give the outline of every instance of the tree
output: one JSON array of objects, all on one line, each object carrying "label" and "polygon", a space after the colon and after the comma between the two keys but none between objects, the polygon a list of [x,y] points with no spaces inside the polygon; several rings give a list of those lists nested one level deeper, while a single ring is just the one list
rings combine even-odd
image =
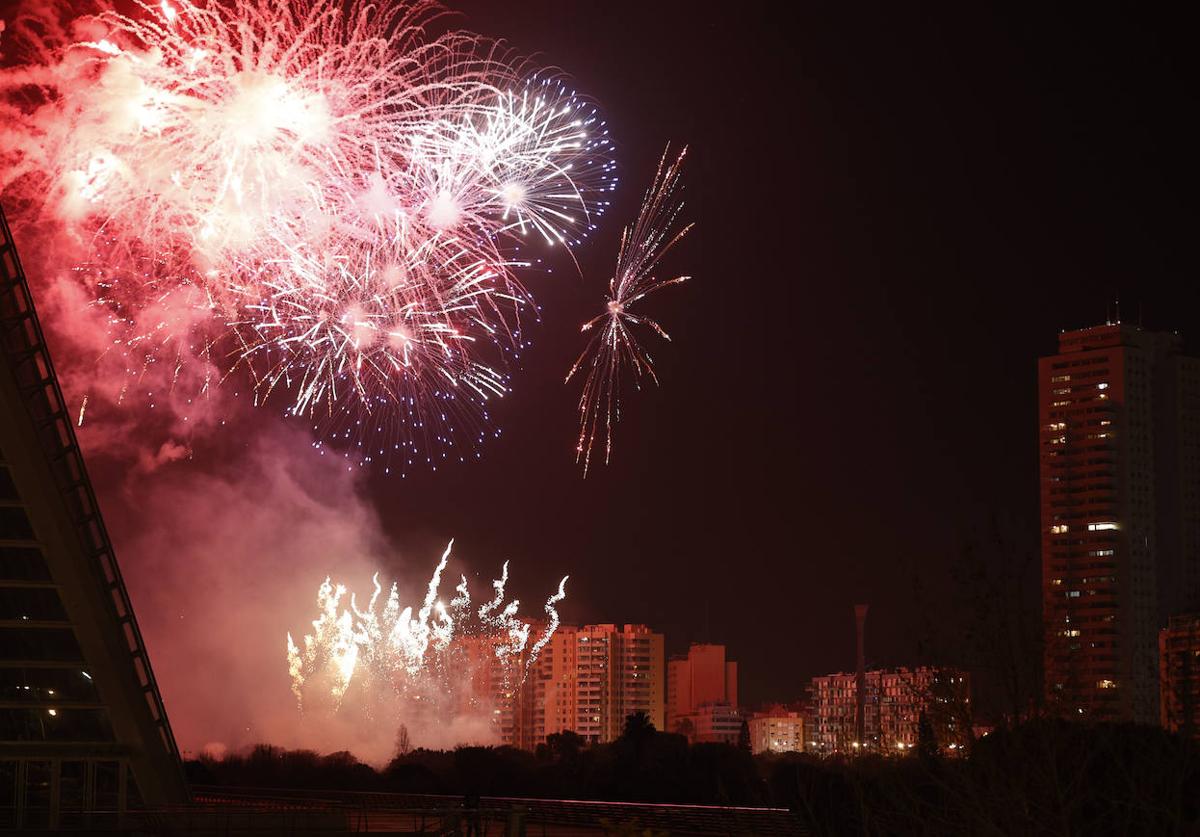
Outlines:
[{"label": "tree", "polygon": [[690,741],[695,731],[694,722],[688,717],[684,716],[676,720],[673,732],[680,735],[687,737]]},{"label": "tree", "polygon": [[396,738],[396,757],[402,757],[408,755],[412,749],[410,738],[406,725],[402,723],[399,727]]},{"label": "tree", "polygon": [[657,731],[647,712],[639,711],[626,716],[622,738],[637,742],[653,736]]},{"label": "tree", "polygon": [[552,760],[562,762],[575,762],[586,743],[583,737],[574,731],[569,730],[559,733],[553,733],[546,736],[546,750]]},{"label": "tree", "polygon": [[939,755],[938,742],[931,722],[925,711],[921,711],[918,720],[918,737],[917,746],[918,756],[927,763],[936,760]]},{"label": "tree", "polygon": [[1036,530],[1032,537],[1016,520],[992,516],[987,524],[970,533],[962,551],[949,570],[953,583],[953,594],[932,594],[924,588],[920,574],[914,575],[914,596],[923,619],[918,654],[941,664],[955,664],[971,673],[979,694],[995,697],[994,709],[1003,721],[1015,725],[1041,713],[1043,702],[1041,667],[1044,647],[1040,590],[1040,557],[1036,548]]},{"label": "tree", "polygon": [[742,722],[737,745],[739,749],[749,752],[752,750],[751,743],[749,726],[747,720],[743,718]]}]

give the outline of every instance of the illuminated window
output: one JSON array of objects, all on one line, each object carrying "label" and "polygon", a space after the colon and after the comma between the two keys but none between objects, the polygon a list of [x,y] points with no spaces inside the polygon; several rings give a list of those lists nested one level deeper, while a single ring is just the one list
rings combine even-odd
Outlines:
[{"label": "illuminated window", "polygon": [[1107,679],[1103,679],[1097,682],[1097,688],[1102,689],[1112,689],[1117,688],[1117,684],[1115,681]]},{"label": "illuminated window", "polygon": [[1117,522],[1105,521],[1104,522],[1088,523],[1088,531],[1092,531],[1115,530],[1119,528]]},{"label": "illuminated window", "polygon": [[1057,383],[1071,380],[1071,375],[1059,375],[1051,378],[1051,383]]},{"label": "illuminated window", "polygon": [[1051,533],[1056,534],[1060,534],[1065,533],[1069,531],[1069,526],[1066,524],[1057,524],[1051,526]]},{"label": "illuminated window", "polygon": [[1105,382],[1102,382],[1097,384],[1097,388],[1100,390],[1104,390],[1108,388],[1109,384]]}]

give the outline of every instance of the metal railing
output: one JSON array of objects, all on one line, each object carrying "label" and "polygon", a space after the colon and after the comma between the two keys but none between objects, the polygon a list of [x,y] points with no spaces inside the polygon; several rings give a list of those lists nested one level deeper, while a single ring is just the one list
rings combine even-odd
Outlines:
[{"label": "metal railing", "polygon": [[364,831],[402,824],[419,833],[459,833],[473,822],[477,834],[520,833],[536,836],[544,826],[573,827],[588,831],[634,826],[637,831],[668,832],[672,834],[713,835],[762,835],[766,837],[803,834],[804,830],[797,813],[781,808],[642,803],[500,797],[479,797],[475,807],[465,807],[462,796],[317,790],[241,788],[212,786],[192,786],[195,801],[206,806],[258,806],[260,810],[291,810],[298,807],[316,810],[342,810],[351,816],[347,823]]}]

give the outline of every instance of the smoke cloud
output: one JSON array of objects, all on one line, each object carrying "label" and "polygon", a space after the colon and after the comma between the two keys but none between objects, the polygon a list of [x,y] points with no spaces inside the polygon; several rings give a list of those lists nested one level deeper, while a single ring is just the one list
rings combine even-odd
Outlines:
[{"label": "smoke cloud", "polygon": [[[244,371],[227,373],[238,350],[203,282],[188,280],[217,272],[187,255],[174,258],[149,228],[92,219],[91,194],[111,176],[111,156],[87,143],[108,137],[131,117],[120,61],[99,75],[93,52],[61,50],[68,42],[104,40],[104,26],[76,18],[77,4],[26,0],[15,5],[0,44],[0,120],[12,129],[0,131],[0,183],[62,388],[79,435],[177,739],[185,752],[217,754],[261,742],[326,751],[346,750],[375,763],[391,757],[401,722],[414,746],[438,747],[496,740],[487,711],[436,721],[402,700],[346,701],[338,710],[301,712],[290,689],[285,636],[309,631],[320,583],[329,575],[355,590],[369,590],[373,572],[401,576],[400,591],[406,601],[418,600],[437,555],[404,556],[399,568],[363,485],[363,475],[328,447],[317,450],[305,423],[285,420],[279,408],[254,409],[255,387]],[[51,93],[81,89],[74,82],[85,77],[117,97],[89,96],[75,106]],[[87,151],[81,163],[59,160],[54,149],[73,148],[77,139]],[[143,217],[149,226],[162,221],[153,211]],[[122,181],[140,196],[143,182]]]},{"label": "smoke cloud", "polygon": [[383,764],[395,753],[397,729],[404,723],[412,745],[436,748],[498,741],[485,708],[451,720],[395,696],[366,700],[351,693],[339,708],[313,706],[302,713],[291,690],[286,658],[286,633],[298,638],[311,629],[318,587],[328,575],[356,590],[370,591],[372,574],[401,575],[400,590],[406,601],[419,600],[438,555],[396,556],[383,533],[377,510],[364,492],[364,472],[328,449],[314,449],[308,428],[273,409],[254,409],[247,380],[220,377],[212,352],[202,341],[178,346],[151,345],[131,352],[113,337],[151,331],[162,309],[146,308],[114,332],[111,311],[96,303],[86,280],[73,266],[87,253],[65,235],[17,238],[60,382],[78,425],[77,429],[176,737],[186,756],[217,755],[263,743],[329,752],[347,750],[366,761]]}]

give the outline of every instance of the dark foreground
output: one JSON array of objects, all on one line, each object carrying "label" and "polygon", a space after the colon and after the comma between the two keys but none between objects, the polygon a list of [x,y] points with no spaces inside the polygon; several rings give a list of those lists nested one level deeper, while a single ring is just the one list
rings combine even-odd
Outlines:
[{"label": "dark foreground", "polygon": [[[739,808],[772,809],[796,833],[819,835],[1200,835],[1200,747],[1154,727],[1127,725],[1087,725],[1038,720],[979,739],[965,758],[948,758],[933,748],[901,758],[865,757],[853,760],[819,759],[803,755],[758,757],[724,744],[688,746],[682,737],[650,731],[606,746],[583,748],[570,739],[555,741],[535,754],[504,748],[466,747],[450,752],[412,751],[378,771],[344,753],[327,756],[262,747],[245,756],[188,764],[194,788],[283,788],[292,796],[321,789],[395,795],[414,799],[442,796],[460,807],[464,799],[495,799],[533,811],[543,804],[583,806],[597,800],[664,806],[710,806],[709,810]],[[594,816],[587,826],[619,833],[775,834],[774,825],[726,822],[712,831],[697,830],[695,825]]]},{"label": "dark foreground", "polygon": [[976,740],[966,757],[947,758],[931,743],[899,758],[819,759],[802,755],[753,757],[744,749],[722,745],[689,745],[682,737],[637,729],[611,745],[584,747],[572,736],[557,737],[535,754],[505,748],[464,747],[450,752],[415,750],[398,757],[379,771],[345,753],[322,755],[262,746],[243,756],[187,763],[194,803],[174,809],[62,816],[63,828],[137,835],[307,835],[347,833],[469,835],[766,835],[1040,835],[1200,835],[1200,747],[1154,727],[1071,724],[1041,719]]}]

